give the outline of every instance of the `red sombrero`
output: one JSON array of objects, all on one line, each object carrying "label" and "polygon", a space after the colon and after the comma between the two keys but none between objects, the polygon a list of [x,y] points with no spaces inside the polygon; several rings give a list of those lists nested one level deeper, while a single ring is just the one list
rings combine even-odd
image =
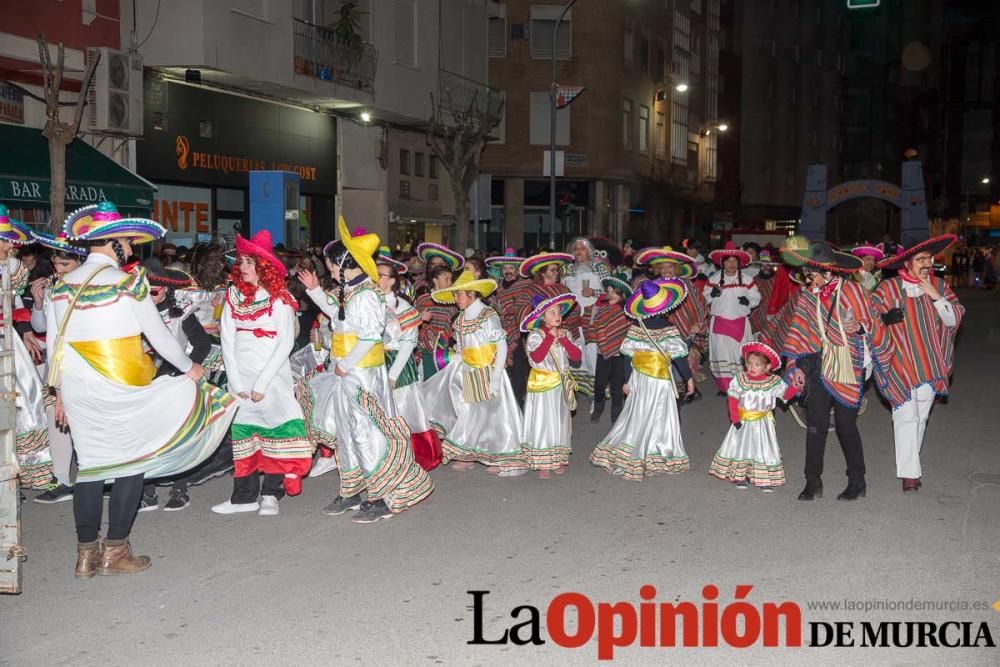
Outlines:
[{"label": "red sombrero", "polygon": [[728,241],[723,249],[719,249],[712,251],[709,255],[709,260],[720,266],[728,257],[735,257],[739,262],[740,268],[745,268],[751,263],[751,257],[749,253],[736,247],[732,241]]},{"label": "red sombrero", "polygon": [[770,363],[771,370],[777,369],[781,364],[780,356],[773,348],[759,341],[751,341],[742,344],[740,349],[741,353],[741,358],[745,359],[749,353],[757,353],[763,355]]},{"label": "red sombrero", "polygon": [[576,303],[576,297],[571,293],[564,293],[548,299],[543,299],[539,296],[534,297],[533,302],[533,310],[520,322],[520,330],[526,333],[541,328],[544,321],[544,313],[550,308],[556,306],[560,308],[561,314],[564,318]]},{"label": "red sombrero", "polygon": [[265,229],[258,232],[252,238],[247,239],[238,234],[236,235],[235,246],[238,255],[249,255],[266,261],[273,266],[281,277],[287,277],[287,268],[274,252],[272,237],[269,231]]},{"label": "red sombrero", "polygon": [[519,272],[522,277],[530,277],[546,266],[557,264],[562,267],[575,262],[575,258],[571,255],[567,253],[555,252],[543,252],[528,258],[521,264]]},{"label": "red sombrero", "polygon": [[939,236],[930,238],[907,249],[903,250],[894,256],[886,258],[878,264],[879,268],[896,269],[902,268],[905,262],[922,253],[929,253],[932,257],[942,252],[952,245],[958,238],[953,234],[946,234]]}]

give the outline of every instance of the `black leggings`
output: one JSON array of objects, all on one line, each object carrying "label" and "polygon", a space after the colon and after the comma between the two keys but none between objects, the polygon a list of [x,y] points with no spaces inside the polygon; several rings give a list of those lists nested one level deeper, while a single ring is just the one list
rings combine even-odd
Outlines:
[{"label": "black leggings", "polygon": [[[113,483],[109,507],[109,517],[106,538],[115,540],[127,538],[138,509],[143,487],[143,474],[119,478]],[[103,481],[77,482],[73,489],[74,515],[79,542],[92,542],[98,539],[103,516],[103,494],[104,480]]]}]

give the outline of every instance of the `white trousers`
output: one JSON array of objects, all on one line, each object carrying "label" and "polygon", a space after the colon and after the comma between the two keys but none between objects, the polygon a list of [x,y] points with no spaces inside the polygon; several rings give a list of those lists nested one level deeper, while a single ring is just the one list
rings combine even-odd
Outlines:
[{"label": "white trousers", "polygon": [[928,418],[935,399],[934,388],[925,384],[911,391],[911,399],[892,412],[897,470],[897,477],[904,478],[919,479],[922,475],[920,460],[920,452]]}]

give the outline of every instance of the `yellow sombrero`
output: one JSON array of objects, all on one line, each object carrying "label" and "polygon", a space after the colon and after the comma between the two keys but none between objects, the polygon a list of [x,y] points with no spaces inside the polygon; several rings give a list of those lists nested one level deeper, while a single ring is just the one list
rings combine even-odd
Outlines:
[{"label": "yellow sombrero", "polygon": [[338,231],[340,239],[352,257],[369,278],[377,282],[379,277],[376,262],[374,257],[380,246],[380,240],[377,234],[371,233],[365,233],[359,229],[357,236],[352,236],[347,227],[346,221],[342,215],[338,220]]},{"label": "yellow sombrero", "polygon": [[455,304],[455,298],[454,293],[458,291],[474,291],[485,297],[489,296],[497,288],[497,284],[495,280],[487,278],[479,279],[475,279],[470,271],[465,270],[459,277],[450,287],[433,291],[431,294],[432,299],[436,302],[444,304]]}]

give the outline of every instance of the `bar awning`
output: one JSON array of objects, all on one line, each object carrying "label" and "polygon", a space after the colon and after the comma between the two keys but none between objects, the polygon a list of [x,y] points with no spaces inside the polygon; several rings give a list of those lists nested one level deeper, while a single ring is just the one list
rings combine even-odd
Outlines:
[{"label": "bar awning", "polygon": [[[113,201],[120,210],[127,209],[149,213],[152,206],[154,185],[114,161],[78,138],[66,149],[66,190],[65,207],[67,212],[79,207],[105,200]],[[47,140],[43,137],[40,129],[0,124],[0,201],[13,208],[30,208],[49,209],[50,170]]]}]

